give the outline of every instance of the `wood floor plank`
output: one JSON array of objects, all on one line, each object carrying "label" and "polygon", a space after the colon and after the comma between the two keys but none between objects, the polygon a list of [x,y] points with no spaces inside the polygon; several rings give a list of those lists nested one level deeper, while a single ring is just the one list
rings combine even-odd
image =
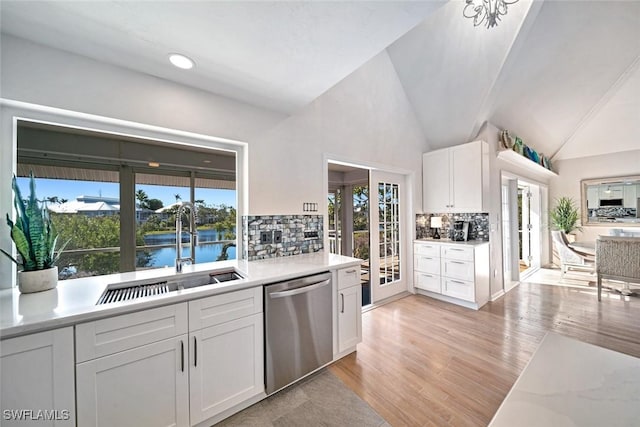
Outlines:
[{"label": "wood floor plank", "polygon": [[532,356],[545,334],[551,331],[640,358],[640,298],[622,298],[613,292],[604,293],[603,301],[598,303],[594,290],[527,283],[523,283],[495,302],[490,302],[477,312],[416,294],[363,313],[363,342],[358,345],[358,351],[333,364],[329,369],[393,426],[486,426]]}]

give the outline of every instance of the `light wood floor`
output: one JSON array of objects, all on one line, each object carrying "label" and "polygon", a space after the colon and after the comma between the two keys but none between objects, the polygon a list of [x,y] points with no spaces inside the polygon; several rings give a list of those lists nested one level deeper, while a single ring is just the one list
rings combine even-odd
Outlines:
[{"label": "light wood floor", "polygon": [[358,351],[333,364],[329,369],[393,426],[486,426],[548,330],[640,358],[640,297],[623,300],[615,293],[606,293],[599,304],[594,290],[524,283],[515,288],[498,301],[485,305],[479,312],[420,296],[410,296],[367,312],[363,314],[363,342],[358,345]]}]

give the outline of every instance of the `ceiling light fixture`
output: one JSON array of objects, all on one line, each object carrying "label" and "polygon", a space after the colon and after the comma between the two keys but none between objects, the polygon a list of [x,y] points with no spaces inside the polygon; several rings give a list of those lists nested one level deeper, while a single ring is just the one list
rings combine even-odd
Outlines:
[{"label": "ceiling light fixture", "polygon": [[194,64],[194,61],[187,57],[181,54],[173,53],[169,55],[169,59],[172,64],[177,67],[183,69],[189,69],[193,68]]},{"label": "ceiling light fixture", "polygon": [[160,163],[152,161],[150,161],[149,163],[148,161],[148,166],[153,168],[157,168],[160,167]]},{"label": "ceiling light fixture", "polygon": [[486,20],[486,28],[496,27],[501,16],[507,14],[508,5],[515,3],[519,0],[466,0],[466,4],[463,11],[463,16],[467,18],[472,18],[475,26],[481,26]]}]

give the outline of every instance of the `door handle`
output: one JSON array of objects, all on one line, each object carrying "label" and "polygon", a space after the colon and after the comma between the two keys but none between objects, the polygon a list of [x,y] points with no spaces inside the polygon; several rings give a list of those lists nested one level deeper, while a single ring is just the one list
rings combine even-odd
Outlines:
[{"label": "door handle", "polygon": [[184,343],[181,339],[181,372],[184,372]]},{"label": "door handle", "polygon": [[285,291],[275,292],[268,295],[272,298],[281,298],[300,294],[305,293],[310,291],[324,286],[330,284],[330,279],[329,279],[309,285],[294,289]]},{"label": "door handle", "polygon": [[344,313],[344,307],[345,309],[344,302],[344,293],[339,294],[341,295],[341,313]]},{"label": "door handle", "polygon": [[197,367],[197,339],[194,335],[194,367]]}]

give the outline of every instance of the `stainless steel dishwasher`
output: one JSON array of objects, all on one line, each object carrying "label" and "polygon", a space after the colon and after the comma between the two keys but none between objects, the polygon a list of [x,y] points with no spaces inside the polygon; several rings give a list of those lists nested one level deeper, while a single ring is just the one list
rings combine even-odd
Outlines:
[{"label": "stainless steel dishwasher", "polygon": [[278,390],[331,361],[333,356],[332,297],[331,274],[329,272],[264,286],[265,316],[265,355],[266,393],[270,394]]}]

